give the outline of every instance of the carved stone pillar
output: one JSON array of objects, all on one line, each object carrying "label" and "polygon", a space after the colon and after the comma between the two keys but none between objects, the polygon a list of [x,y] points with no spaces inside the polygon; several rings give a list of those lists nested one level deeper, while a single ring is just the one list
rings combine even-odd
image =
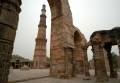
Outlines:
[{"label": "carved stone pillar", "polygon": [[87,48],[82,49],[84,50],[84,72],[86,77],[90,77],[89,68],[88,58],[87,53]]},{"label": "carved stone pillar", "polygon": [[[68,46],[68,44],[66,40],[70,39],[68,38],[69,34],[67,32],[71,33],[70,32],[69,29],[64,29],[66,28],[73,27],[72,22],[72,16],[69,5],[68,0],[48,0],[49,6],[50,4],[51,14],[51,38],[50,55],[50,75],[55,77],[62,78],[71,76],[72,72],[72,65],[70,60],[69,60],[72,55],[72,50],[70,49],[74,47],[72,43],[72,47],[70,42],[70,46]],[[66,25],[67,23],[67,27]]]},{"label": "carved stone pillar", "polygon": [[[50,55],[50,75],[55,77],[59,77],[60,78],[65,76],[67,79],[67,77],[71,77],[73,73],[72,70],[79,72],[82,70],[82,66],[83,60],[81,57],[83,53],[82,52],[77,46],[77,49],[76,46],[80,41],[80,44],[82,40],[80,39],[85,39],[83,34],[73,25],[72,15],[69,4],[69,0],[47,0],[49,4],[51,11],[51,38]],[[76,60],[75,58],[73,62],[72,62],[70,57],[75,57],[76,54]],[[74,53],[72,53],[75,48],[77,52],[76,53],[74,56]],[[77,39],[78,43],[75,42],[75,38],[77,35]],[[83,42],[82,44],[86,43],[87,42]],[[74,66],[73,68],[73,64],[75,64]]]},{"label": "carved stone pillar", "polygon": [[8,79],[9,70],[10,66],[10,60],[12,56],[10,55],[12,55],[13,45],[15,39],[16,31],[18,23],[20,10],[21,0],[0,0],[0,83],[7,83]]},{"label": "carved stone pillar", "polygon": [[66,54],[65,59],[65,60],[67,64],[65,65],[66,67],[65,73],[65,77],[68,78],[72,77],[74,74],[74,73],[73,69],[74,71],[73,66],[74,68],[73,63],[73,49],[71,48],[64,48],[65,54]]},{"label": "carved stone pillar", "polygon": [[84,49],[83,51],[82,47],[78,46],[77,48],[77,45],[73,51],[73,59],[74,73],[77,74],[84,74],[84,58],[83,58],[85,54],[84,53]]},{"label": "carved stone pillar", "polygon": [[105,49],[106,49],[109,62],[110,72],[110,77],[113,78],[117,78],[118,76],[117,71],[114,65],[112,56],[111,52],[111,48],[112,46],[111,45],[107,45],[106,47],[105,45]]},{"label": "carved stone pillar", "polygon": [[118,45],[119,55],[120,57],[120,41],[118,41]]},{"label": "carved stone pillar", "polygon": [[100,45],[94,45],[92,46],[93,50],[92,48],[93,52],[93,55],[95,68],[95,72],[96,76],[95,74],[96,78],[96,82],[99,83],[104,82],[108,80],[108,78],[105,65],[104,56],[103,47]]}]

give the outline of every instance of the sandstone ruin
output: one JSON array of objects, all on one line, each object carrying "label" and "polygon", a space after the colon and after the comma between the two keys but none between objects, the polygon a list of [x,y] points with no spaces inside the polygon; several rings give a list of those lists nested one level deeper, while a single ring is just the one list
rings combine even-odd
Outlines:
[{"label": "sandstone ruin", "polygon": [[104,51],[108,52],[107,53],[107,56],[109,61],[110,71],[110,77],[115,78],[117,78],[118,74],[117,76],[117,71],[114,66],[113,63],[111,51],[112,45],[118,45],[119,50],[120,52],[120,32],[119,34],[120,30],[120,27],[116,27],[110,30],[106,30],[96,31],[91,35],[90,40],[90,41],[92,48],[94,60],[95,70],[96,78],[98,82],[107,81],[108,79],[108,78],[105,65],[104,56],[105,52]]},{"label": "sandstone ruin", "polygon": [[[97,31],[92,34],[89,42],[87,44],[87,42],[84,36],[80,31],[80,30],[73,25],[72,14],[69,5],[68,0],[48,0],[49,5],[51,10],[52,20],[51,18],[52,23],[51,34],[50,63],[50,75],[55,77],[62,78],[69,78],[76,75],[76,74],[80,74],[84,73],[87,76],[89,76],[88,60],[87,55],[87,50],[88,46],[92,46],[93,55],[94,59],[95,71],[96,81],[99,82],[104,82],[108,80],[108,78],[105,66],[104,55],[104,51],[106,51],[108,57],[110,69],[110,77],[117,78],[117,73],[116,69],[115,69],[112,61],[111,50],[112,45],[118,45],[119,51],[120,53],[120,36],[119,31],[120,33],[120,27],[117,27],[111,30],[109,30]],[[10,61],[13,48],[13,44],[15,39],[16,32],[19,18],[19,14],[21,10],[21,8],[20,10],[21,0],[0,0],[0,83],[7,83],[10,65]],[[39,25],[39,30],[38,35],[36,41],[36,46],[34,58],[34,67],[39,68],[44,68],[46,64],[45,65],[46,57],[46,21],[45,10],[45,6],[43,6],[40,24]],[[38,61],[42,60],[42,64]],[[35,65],[39,63],[41,64],[37,65]]]},{"label": "sandstone ruin", "polygon": [[21,0],[0,0],[0,83],[7,83],[8,77],[7,77],[9,73],[10,60],[12,56],[13,45],[14,43],[16,32],[18,24],[19,16],[20,11],[21,11],[20,7],[21,3]]},{"label": "sandstone ruin", "polygon": [[50,72],[51,76],[60,77],[68,77],[68,78],[75,75],[77,73],[83,73],[84,71],[84,59],[85,53],[84,48],[87,42],[84,36],[80,31],[80,30],[73,25],[72,13],[71,12],[69,5],[68,0],[48,0],[49,5],[51,10],[51,16],[52,21],[51,28],[51,47],[50,52],[51,50],[50,58],[51,64],[50,62],[51,67],[50,68]]}]

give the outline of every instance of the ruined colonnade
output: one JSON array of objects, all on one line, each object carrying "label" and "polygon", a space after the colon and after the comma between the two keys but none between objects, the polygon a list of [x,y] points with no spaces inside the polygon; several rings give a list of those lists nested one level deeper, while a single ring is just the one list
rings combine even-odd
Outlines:
[{"label": "ruined colonnade", "polygon": [[119,31],[120,33],[120,27],[116,27],[110,30],[105,30],[97,31],[93,32],[93,33],[90,38],[90,44],[92,47],[94,61],[95,71],[96,81],[99,82],[104,82],[108,80],[108,77],[105,65],[104,55],[105,55],[104,51],[106,51],[109,63],[110,71],[110,77],[112,78],[116,78],[118,77],[116,68],[115,67],[113,63],[113,61],[112,57],[113,57],[111,53],[111,49],[113,45],[118,45],[119,52],[120,54],[120,46],[118,41],[120,40],[120,36]]}]

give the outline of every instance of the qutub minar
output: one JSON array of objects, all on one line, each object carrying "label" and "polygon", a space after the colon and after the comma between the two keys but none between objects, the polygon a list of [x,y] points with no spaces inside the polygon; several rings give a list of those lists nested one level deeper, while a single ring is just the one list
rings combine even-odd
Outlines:
[{"label": "qutub minar", "polygon": [[41,11],[42,13],[40,16],[40,21],[38,26],[39,30],[38,28],[38,34],[36,40],[36,45],[34,55],[34,61],[33,59],[34,63],[33,61],[33,67],[37,69],[46,68],[47,67],[47,63],[46,48],[46,41],[47,43],[46,34],[46,26],[47,28],[46,23],[46,7],[44,4]]}]

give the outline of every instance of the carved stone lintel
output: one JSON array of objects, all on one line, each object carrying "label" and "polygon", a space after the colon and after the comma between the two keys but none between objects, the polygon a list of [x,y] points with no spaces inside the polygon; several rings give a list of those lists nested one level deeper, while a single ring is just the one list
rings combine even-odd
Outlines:
[{"label": "carved stone lintel", "polygon": [[11,56],[13,45],[8,43],[0,42],[0,83],[4,83],[2,82],[7,83],[8,77],[7,77],[9,73],[10,62]]}]

